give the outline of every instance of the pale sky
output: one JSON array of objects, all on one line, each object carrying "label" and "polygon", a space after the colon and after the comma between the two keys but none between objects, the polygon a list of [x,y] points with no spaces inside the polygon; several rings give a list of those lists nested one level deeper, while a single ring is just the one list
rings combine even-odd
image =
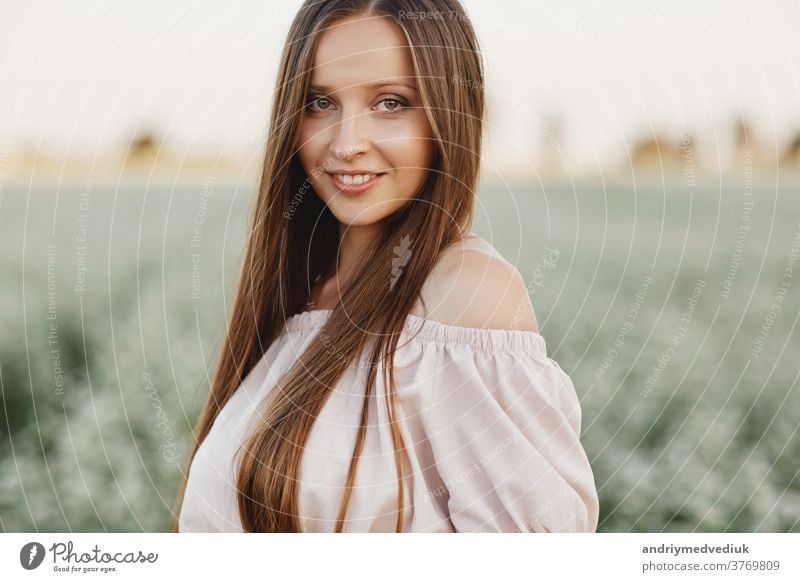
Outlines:
[{"label": "pale sky", "polygon": [[[536,126],[561,120],[560,152],[577,168],[622,157],[635,138],[654,129],[673,137],[688,127],[703,146],[718,142],[728,148],[734,119],[744,112],[756,133],[770,149],[779,148],[800,128],[800,34],[800,3],[796,0],[754,1],[585,1],[463,0],[478,33],[488,65],[491,134],[486,138],[488,164],[526,165],[531,154],[548,142]],[[299,1],[266,2],[227,0],[190,2],[18,0],[0,3],[0,152],[22,145],[92,155],[120,148],[138,126],[159,128],[168,144],[239,155],[256,150],[263,141],[279,52]]]}]

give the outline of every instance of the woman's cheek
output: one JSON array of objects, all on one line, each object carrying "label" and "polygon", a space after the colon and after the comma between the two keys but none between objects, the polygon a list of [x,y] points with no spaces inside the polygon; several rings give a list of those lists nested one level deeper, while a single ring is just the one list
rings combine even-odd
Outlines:
[{"label": "woman's cheek", "polygon": [[308,118],[301,123],[298,140],[300,148],[307,151],[310,154],[306,157],[316,156],[324,146],[324,142],[328,137],[328,127],[319,120]]},{"label": "woman's cheek", "polygon": [[420,128],[410,123],[405,126],[394,128],[390,131],[386,131],[382,137],[382,149],[393,167],[414,167],[424,165],[428,157],[428,151],[430,147],[430,140]]}]

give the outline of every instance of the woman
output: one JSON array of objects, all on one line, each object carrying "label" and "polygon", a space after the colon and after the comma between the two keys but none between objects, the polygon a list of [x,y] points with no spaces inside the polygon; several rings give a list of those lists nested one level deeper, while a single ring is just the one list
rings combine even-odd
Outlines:
[{"label": "woman", "polygon": [[482,63],[474,32],[458,0],[307,0],[293,22],[281,59],[263,171],[229,329],[210,394],[198,422],[188,477],[181,489],[173,531],[295,532],[300,531],[595,531],[599,508],[591,468],[579,440],[581,413],[574,386],[555,361],[550,360],[520,273],[484,240],[470,232],[479,167],[484,107]]}]

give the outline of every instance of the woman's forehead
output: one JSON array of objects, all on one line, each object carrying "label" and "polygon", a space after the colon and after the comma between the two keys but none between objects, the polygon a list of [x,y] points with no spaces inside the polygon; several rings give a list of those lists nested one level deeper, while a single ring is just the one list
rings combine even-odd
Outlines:
[{"label": "woman's forehead", "polygon": [[413,85],[415,76],[410,50],[404,35],[397,25],[387,17],[381,17],[360,15],[335,22],[321,33],[314,57],[312,76],[312,85],[335,90],[358,86],[366,86],[390,80],[395,80]]}]

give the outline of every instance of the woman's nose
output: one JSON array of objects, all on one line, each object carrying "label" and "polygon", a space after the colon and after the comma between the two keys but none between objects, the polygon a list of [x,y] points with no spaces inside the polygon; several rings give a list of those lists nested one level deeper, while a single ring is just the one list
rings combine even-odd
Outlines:
[{"label": "woman's nose", "polygon": [[334,128],[334,136],[331,142],[330,147],[331,153],[340,159],[345,159],[364,152],[368,149],[369,143],[367,137],[364,132],[367,119],[363,113],[353,113],[342,117],[342,119]]}]

